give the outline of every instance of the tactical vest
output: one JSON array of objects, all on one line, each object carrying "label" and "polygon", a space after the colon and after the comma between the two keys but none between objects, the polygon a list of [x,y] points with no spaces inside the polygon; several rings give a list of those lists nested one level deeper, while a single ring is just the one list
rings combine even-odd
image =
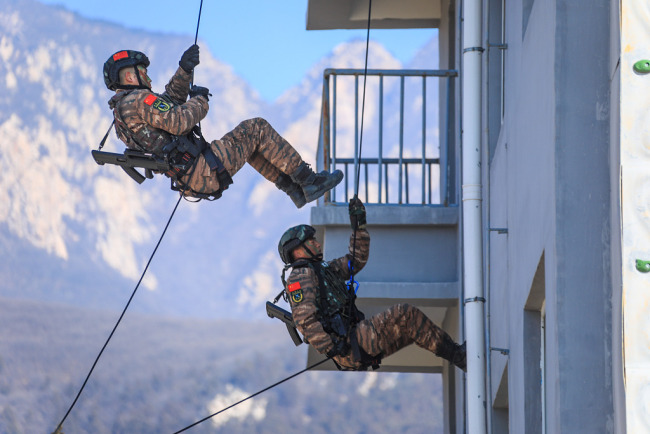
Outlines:
[{"label": "tactical vest", "polygon": [[[137,133],[131,130],[123,119],[121,111],[121,106],[122,100],[135,90],[129,90],[120,92],[112,99],[115,104],[113,110],[115,122],[115,128],[118,136],[129,148],[139,150],[143,152],[150,152],[162,158],[169,152],[168,145],[174,141],[175,136],[163,130],[157,129],[153,129],[147,126],[144,127]],[[167,95],[163,95],[153,94],[171,107],[177,105]]]},{"label": "tactical vest", "polygon": [[[315,262],[304,260],[298,260],[284,269],[291,268],[310,267],[316,275],[318,280],[318,287],[319,295],[316,300],[319,320],[327,333],[343,338],[347,337],[351,328],[364,318],[363,313],[358,310],[355,305],[356,295],[349,290],[345,280],[331,270],[330,265],[326,262]],[[286,289],[286,283],[283,272],[282,280]]]},{"label": "tactical vest", "polygon": [[[222,194],[233,182],[222,162],[213,152],[197,126],[190,132],[183,136],[176,136],[159,129],[151,130],[147,125],[138,133],[133,132],[123,120],[120,110],[120,103],[132,90],[118,93],[114,100],[114,114],[116,134],[131,149],[137,149],[143,152],[150,152],[174,165],[171,170],[163,173],[172,180],[172,190],[186,192],[191,192],[191,196],[207,199],[219,199]],[[216,170],[219,183],[219,190],[209,193],[202,193],[194,191],[181,181],[182,177],[194,169],[194,161],[202,153],[211,170]],[[169,96],[154,94],[171,107],[176,105]],[[142,146],[146,142],[148,146]],[[179,167],[186,167],[180,170]]]},{"label": "tactical vest", "polygon": [[[358,344],[355,333],[350,333],[353,327],[365,318],[364,313],[357,309],[355,302],[356,296],[343,278],[332,270],[327,262],[313,262],[305,260],[300,260],[286,266],[284,270],[288,268],[309,267],[315,272],[319,285],[319,296],[316,301],[319,315],[318,319],[326,332],[330,334],[334,342],[338,340],[349,340],[353,359],[361,365],[356,370],[365,370],[371,367],[373,370],[378,368],[382,358],[381,354],[375,357],[368,355]],[[282,279],[285,289],[276,297],[274,304],[284,292],[286,296],[286,283],[283,270]],[[337,363],[333,360],[339,370],[348,370]]]},{"label": "tactical vest", "polygon": [[316,274],[319,281],[319,291],[318,308],[323,320],[322,323],[327,332],[334,333],[342,337],[347,336],[350,329],[363,318],[358,317],[362,313],[357,310],[354,302],[356,297],[349,289],[344,279],[332,271],[327,262],[318,262],[308,264]]}]

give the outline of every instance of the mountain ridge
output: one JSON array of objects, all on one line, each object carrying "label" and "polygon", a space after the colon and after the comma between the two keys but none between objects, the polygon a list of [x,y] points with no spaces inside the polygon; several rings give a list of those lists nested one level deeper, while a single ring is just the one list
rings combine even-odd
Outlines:
[{"label": "mountain ridge", "polygon": [[[306,346],[295,347],[282,324],[276,320],[252,321],[167,318],[130,312],[124,319],[104,352],[77,403],[63,425],[63,433],[149,433],[174,432],[303,369]],[[439,375],[368,372],[349,373],[310,371],[259,396],[192,429],[198,433],[220,431],[232,433],[267,432],[299,433],[304,432],[442,432],[441,380]],[[117,317],[114,311],[71,307],[65,304],[25,300],[14,300],[0,297],[0,411],[0,432],[9,434],[29,432],[52,432],[71,404]]]}]

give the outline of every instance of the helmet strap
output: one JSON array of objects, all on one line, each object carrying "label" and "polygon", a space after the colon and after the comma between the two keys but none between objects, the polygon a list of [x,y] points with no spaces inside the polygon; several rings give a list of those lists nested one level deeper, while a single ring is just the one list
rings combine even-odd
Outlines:
[{"label": "helmet strap", "polygon": [[138,81],[138,85],[131,85],[121,84],[121,83],[115,86],[114,86],[116,90],[119,89],[125,90],[144,89],[150,89],[149,87],[143,84],[140,75],[138,68],[138,65],[133,65],[133,69]]},{"label": "helmet strap", "polygon": [[138,64],[134,66],[134,71],[136,75],[139,85],[142,88],[148,88],[148,86],[145,86],[143,82],[142,81],[140,71],[138,68]]},{"label": "helmet strap", "polygon": [[305,251],[309,254],[311,261],[315,262],[319,262],[323,260],[323,254],[321,253],[316,254],[309,248],[303,243],[302,245]]}]

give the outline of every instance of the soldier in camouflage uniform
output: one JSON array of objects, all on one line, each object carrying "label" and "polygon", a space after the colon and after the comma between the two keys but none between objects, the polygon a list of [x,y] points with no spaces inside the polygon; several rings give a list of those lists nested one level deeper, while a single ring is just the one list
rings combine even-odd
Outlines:
[{"label": "soldier in camouflage uniform", "polygon": [[365,208],[359,199],[350,200],[350,220],[354,231],[350,238],[349,255],[323,263],[321,246],[314,237],[315,230],[309,225],[301,225],[288,229],[281,239],[278,248],[282,259],[292,271],[284,283],[291,307],[294,323],[305,339],[318,352],[332,358],[341,370],[362,370],[372,366],[377,366],[380,360],[413,343],[447,360],[465,371],[466,367],[465,344],[459,345],[444,331],[432,322],[422,311],[408,304],[398,304],[366,320],[356,308],[354,291],[349,290],[345,281],[351,277],[351,266],[356,273],[364,267],[368,259],[370,238],[366,228]]},{"label": "soldier in camouflage uniform", "polygon": [[109,106],[113,110],[117,135],[129,148],[155,154],[176,163],[188,162],[189,170],[164,173],[187,189],[182,193],[191,196],[219,193],[232,182],[231,178],[247,162],[266,178],[288,194],[298,208],[316,199],[339,183],[343,177],[342,171],[314,173],[294,148],[273,129],[264,119],[256,118],[244,121],[221,139],[204,145],[202,151],[196,155],[178,152],[170,156],[167,146],[179,137],[185,137],[197,143],[196,126],[208,113],[209,89],[191,85],[193,69],[199,62],[199,47],[193,44],[182,56],[177,70],[161,94],[153,93],[147,71],[149,60],[143,53],[124,49],[112,55],[104,65],[104,77],[107,87],[117,93],[109,100]]}]

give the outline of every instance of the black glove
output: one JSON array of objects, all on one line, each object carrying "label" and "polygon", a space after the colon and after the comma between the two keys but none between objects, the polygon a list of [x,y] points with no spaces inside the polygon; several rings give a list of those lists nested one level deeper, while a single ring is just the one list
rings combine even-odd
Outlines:
[{"label": "black glove", "polygon": [[192,73],[194,67],[200,63],[199,58],[199,45],[194,44],[185,51],[182,56],[179,62],[179,66],[187,73]]},{"label": "black glove", "polygon": [[356,196],[350,200],[349,207],[350,222],[353,230],[362,229],[366,229],[366,211],[364,205],[360,199]]},{"label": "black glove", "polygon": [[330,358],[336,356],[340,356],[344,357],[348,355],[351,349],[349,344],[344,340],[335,340],[333,348],[327,352],[326,356]]},{"label": "black glove", "polygon": [[198,96],[204,96],[209,102],[209,96],[213,95],[209,93],[209,89],[205,87],[193,85],[190,89],[189,96],[191,98]]}]

